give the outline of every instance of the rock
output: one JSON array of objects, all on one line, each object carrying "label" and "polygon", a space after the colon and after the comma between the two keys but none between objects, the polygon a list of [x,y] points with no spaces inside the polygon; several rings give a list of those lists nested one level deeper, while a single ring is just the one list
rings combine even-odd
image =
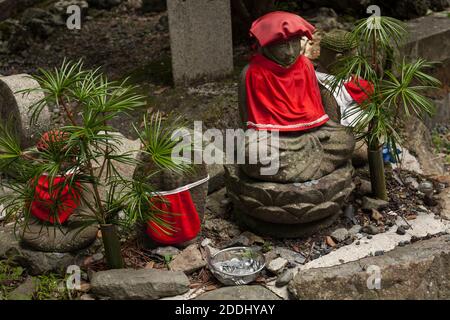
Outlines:
[{"label": "rock", "polygon": [[357,223],[357,221],[354,214],[355,211],[353,205],[350,204],[346,206],[344,212],[344,216],[351,222],[356,225]]},{"label": "rock", "polygon": [[290,270],[285,270],[284,272],[280,274],[275,283],[275,286],[278,287],[282,287],[288,284],[293,278],[293,272]]},{"label": "rock", "polygon": [[276,257],[278,256],[284,259],[288,260],[289,263],[297,265],[298,264],[304,264],[306,260],[306,259],[302,254],[289,249],[287,249],[283,247],[274,247],[270,252],[270,254],[272,254]]},{"label": "rock", "polygon": [[382,209],[386,208],[388,206],[389,202],[384,200],[371,198],[366,196],[362,198],[362,209],[370,211],[373,209],[379,210]]},{"label": "rock", "polygon": [[59,226],[43,226],[42,222],[38,221],[37,219],[31,218],[29,223],[24,231],[20,231],[19,236],[23,244],[38,251],[63,253],[68,252],[75,252],[89,246],[95,241],[99,227],[93,224],[87,227],[81,225],[75,214],[68,218],[68,220],[66,224]]},{"label": "rock", "polygon": [[362,232],[366,233],[370,235],[376,235],[376,234],[380,233],[380,231],[376,226],[372,225],[367,225],[362,228],[361,231]]},{"label": "rock", "polygon": [[197,244],[192,244],[185,249],[172,260],[169,264],[170,270],[175,271],[182,271],[188,274],[193,272],[206,266],[206,262],[203,258]]},{"label": "rock", "polygon": [[405,229],[403,228],[405,227],[399,226],[398,227],[396,231],[397,234],[401,235],[405,235],[406,233]]},{"label": "rock", "polygon": [[58,0],[53,6],[54,10],[59,16],[64,17],[68,16],[67,12],[67,8],[70,6],[74,5],[78,6],[81,10],[81,17],[82,19],[86,16],[88,12],[89,6],[88,2],[84,0]]},{"label": "rock", "polygon": [[80,296],[80,300],[96,300],[95,296],[94,296],[91,294],[82,294],[84,295]]},{"label": "rock", "polygon": [[35,144],[38,140],[43,132],[48,131],[51,125],[50,118],[50,112],[47,106],[45,105],[35,125],[30,126],[31,115],[29,112],[30,106],[44,98],[44,95],[40,92],[33,92],[29,94],[17,93],[18,91],[26,89],[38,88],[39,84],[34,80],[29,78],[29,75],[23,74],[1,77],[0,78],[0,121],[6,121],[10,115],[13,120],[12,127],[20,137],[22,147],[29,147]]},{"label": "rock", "polygon": [[22,247],[19,243],[18,239],[14,234],[12,226],[10,227],[0,227],[0,257],[6,258],[7,257],[11,259],[21,266],[27,269],[30,275],[36,275],[51,272],[65,274],[67,267],[71,265],[81,265],[81,264],[85,257],[89,255],[86,250],[68,253],[48,252],[37,251]]},{"label": "rock", "polygon": [[243,286],[239,286],[223,287],[219,289],[207,292],[195,298],[194,300],[231,300],[235,301],[238,300],[242,301],[251,300],[282,300],[271,291],[261,286],[255,285],[245,285]]},{"label": "rock", "polygon": [[[295,299],[324,299],[328,300],[377,299],[415,300],[430,299],[450,299],[450,270],[448,266],[450,262],[450,235],[446,235],[418,242],[403,247],[399,247],[380,256],[368,257],[355,261],[332,267],[318,268],[300,271],[289,284],[289,290]],[[381,289],[377,290],[367,284],[375,284],[370,279],[375,279],[375,269],[362,269],[361,266],[378,266],[381,277]]]},{"label": "rock", "polygon": [[355,225],[351,227],[348,231],[349,235],[351,236],[355,236],[361,231],[362,227],[359,225]]},{"label": "rock", "polygon": [[162,257],[164,257],[168,256],[173,257],[179,254],[180,252],[181,251],[177,248],[170,246],[166,246],[162,247],[159,247],[151,251],[154,253]]},{"label": "rock", "polygon": [[142,269],[138,270],[130,269],[113,269],[115,270],[102,271],[94,273],[91,280],[92,292],[96,295],[103,297],[107,297],[114,300],[121,300],[132,299],[136,300],[147,299],[151,300],[183,294],[189,290],[189,281],[186,275],[182,272],[176,272],[153,269]]},{"label": "rock", "polygon": [[349,236],[349,233],[347,229],[343,228],[339,228],[332,232],[331,236],[334,240],[338,242],[342,242],[346,240]]},{"label": "rock", "polygon": [[414,177],[410,177],[410,176],[405,179],[405,183],[410,186],[410,187],[414,189],[418,189],[419,185],[418,181]]},{"label": "rock", "polygon": [[276,274],[278,274],[283,271],[283,270],[286,266],[288,262],[289,261],[283,258],[279,257],[270,261],[266,268],[273,273]]},{"label": "rock", "polygon": [[371,219],[372,218],[374,220],[378,222],[379,221],[383,220],[384,218],[378,210],[374,209],[372,209]]},{"label": "rock", "polygon": [[27,277],[26,280],[11,292],[8,295],[8,300],[32,300],[33,296],[37,289],[38,284],[38,280],[35,278],[31,277]]},{"label": "rock", "polygon": [[221,204],[222,200],[226,199],[226,190],[227,189],[223,188],[210,194],[208,196],[206,200],[206,208],[207,212],[210,212],[212,216],[220,218],[224,218],[226,215],[228,210],[228,206]]},{"label": "rock", "polygon": [[224,187],[225,184],[224,179],[224,166],[221,164],[210,164],[208,165],[207,166],[207,170],[210,177],[208,188],[208,193],[211,193],[220,189]]},{"label": "rock", "polygon": [[361,178],[360,183],[358,190],[361,195],[368,195],[372,193],[372,191],[371,182],[367,180]]}]

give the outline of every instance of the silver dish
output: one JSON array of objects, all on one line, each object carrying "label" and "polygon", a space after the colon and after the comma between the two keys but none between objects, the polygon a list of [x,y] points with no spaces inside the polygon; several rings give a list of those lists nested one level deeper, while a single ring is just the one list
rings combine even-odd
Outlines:
[{"label": "silver dish", "polygon": [[215,277],[224,285],[244,285],[254,281],[265,266],[265,258],[263,254],[249,247],[232,247],[220,251],[214,254],[209,260],[209,268]]}]

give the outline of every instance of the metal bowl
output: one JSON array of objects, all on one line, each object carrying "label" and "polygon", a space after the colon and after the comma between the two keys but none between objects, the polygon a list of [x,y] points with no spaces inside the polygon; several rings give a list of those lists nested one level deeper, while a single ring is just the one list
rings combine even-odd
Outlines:
[{"label": "metal bowl", "polygon": [[214,254],[209,260],[209,268],[216,278],[224,285],[245,285],[255,280],[260,272],[265,268],[265,258],[263,254],[249,247],[232,247],[220,251]]}]

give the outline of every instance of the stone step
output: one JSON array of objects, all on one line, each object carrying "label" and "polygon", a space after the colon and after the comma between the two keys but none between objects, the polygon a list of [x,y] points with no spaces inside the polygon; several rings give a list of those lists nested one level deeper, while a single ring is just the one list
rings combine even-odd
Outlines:
[{"label": "stone step", "polygon": [[450,299],[450,293],[450,234],[418,242],[411,245],[400,247],[383,255],[365,258],[360,260],[332,267],[311,269],[299,272],[289,284],[289,290],[295,299],[397,299]]}]

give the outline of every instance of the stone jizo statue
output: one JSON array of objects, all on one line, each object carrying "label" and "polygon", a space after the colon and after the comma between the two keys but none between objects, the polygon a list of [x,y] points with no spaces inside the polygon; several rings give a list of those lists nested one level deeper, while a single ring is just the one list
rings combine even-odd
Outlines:
[{"label": "stone jizo statue", "polygon": [[[299,16],[291,13],[277,11],[265,15],[254,22],[249,33],[255,38],[257,51],[253,56],[248,66],[243,70],[239,88],[240,111],[243,128],[248,131],[261,132],[267,131],[269,135],[278,135],[279,147],[278,152],[268,156],[279,157],[279,172],[268,174],[263,170],[267,165],[262,161],[231,166],[226,166],[226,182],[228,194],[232,200],[234,213],[238,220],[257,233],[283,238],[307,236],[322,228],[331,225],[340,214],[343,203],[353,189],[352,178],[353,169],[350,160],[355,144],[353,135],[344,127],[330,119],[324,107],[313,64],[304,54],[304,38],[312,39],[314,27]],[[250,158],[251,146],[249,138],[245,144],[246,156]],[[272,140],[260,138],[260,144]]]}]

